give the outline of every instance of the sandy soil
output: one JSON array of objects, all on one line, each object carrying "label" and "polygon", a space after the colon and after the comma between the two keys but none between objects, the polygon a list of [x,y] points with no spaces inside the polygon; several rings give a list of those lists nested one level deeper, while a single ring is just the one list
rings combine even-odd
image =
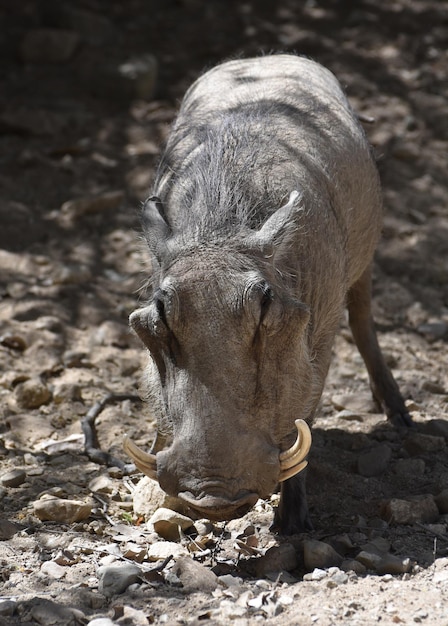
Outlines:
[{"label": "sandy soil", "polygon": [[[120,624],[246,624],[258,622],[269,624],[448,624],[448,513],[440,508],[430,521],[423,512],[411,523],[395,523],[383,513],[390,500],[427,495],[431,501],[448,487],[448,185],[448,5],[438,0],[396,0],[392,2],[235,2],[183,0],[112,2],[24,2],[1,4],[0,57],[7,60],[0,75],[0,487],[0,624],[84,624],[98,615]],[[308,537],[278,538],[269,531],[274,501],[260,504],[242,520],[204,530],[196,560],[203,565],[196,590],[174,573],[174,561],[112,597],[98,590],[98,566],[132,560],[148,571],[157,566],[148,559],[147,547],[163,543],[132,508],[132,494],[142,476],[95,464],[84,454],[81,418],[109,393],[137,394],[145,356],[137,340],[128,332],[127,317],[137,304],[149,262],[139,239],[138,208],[150,188],[160,151],[183,91],[202,70],[227,57],[277,50],[294,51],[312,56],[337,74],[358,112],[376,121],[365,126],[377,156],[384,189],[385,224],[374,275],[374,308],[382,345],[416,423],[419,446],[398,436],[370,404],[366,372],[343,319],[315,431],[308,478],[310,507],[315,529]],[[387,552],[410,562],[406,573],[391,575],[372,570],[343,576],[342,568],[313,578],[303,558],[304,542],[311,538],[333,544],[348,559],[355,557],[367,542],[380,538],[387,542]],[[127,431],[143,444],[152,440],[155,428],[143,403],[126,400],[110,403],[97,418],[100,447],[126,463],[120,442]],[[44,494],[92,503],[91,515],[79,522],[41,521],[34,505]],[[297,563],[279,562],[280,580],[255,563],[267,549],[287,544],[294,547]],[[359,457],[379,448],[388,454],[384,469],[372,477],[360,471]],[[211,593],[204,572],[213,570],[218,576],[234,575],[236,586],[223,579]],[[56,43],[49,43],[43,29],[57,30]],[[191,552],[193,539],[186,536],[178,545]],[[135,57],[145,69],[136,71]]]}]

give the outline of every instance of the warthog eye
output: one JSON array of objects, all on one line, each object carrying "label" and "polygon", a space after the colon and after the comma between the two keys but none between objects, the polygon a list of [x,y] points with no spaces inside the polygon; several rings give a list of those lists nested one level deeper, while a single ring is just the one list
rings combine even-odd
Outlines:
[{"label": "warthog eye", "polygon": [[260,308],[261,312],[260,317],[260,322],[262,322],[273,300],[274,296],[273,292],[271,288],[266,282],[259,286],[261,287],[262,295],[260,303]]},{"label": "warthog eye", "polygon": [[154,297],[154,304],[158,315],[163,324],[168,328],[168,324],[166,314],[165,308],[165,304],[163,298],[164,294],[162,290],[158,290]]}]

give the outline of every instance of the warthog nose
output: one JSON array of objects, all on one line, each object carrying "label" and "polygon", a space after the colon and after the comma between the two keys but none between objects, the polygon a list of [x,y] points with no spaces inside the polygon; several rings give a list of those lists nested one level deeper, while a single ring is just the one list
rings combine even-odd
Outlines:
[{"label": "warthog nose", "polygon": [[229,498],[208,494],[197,498],[190,492],[181,492],[177,496],[184,501],[190,508],[213,521],[224,521],[240,517],[246,514],[252,508],[259,498],[258,494],[251,492],[246,492],[239,494],[234,498]]}]

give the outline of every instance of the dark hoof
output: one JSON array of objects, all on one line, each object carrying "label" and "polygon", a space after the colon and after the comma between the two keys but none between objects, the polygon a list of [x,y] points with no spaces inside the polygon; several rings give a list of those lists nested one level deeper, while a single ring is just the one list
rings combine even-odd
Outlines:
[{"label": "dark hoof", "polygon": [[406,431],[410,429],[416,429],[416,424],[412,419],[409,413],[405,411],[399,412],[393,414],[388,417],[391,423],[397,430],[402,431]]}]

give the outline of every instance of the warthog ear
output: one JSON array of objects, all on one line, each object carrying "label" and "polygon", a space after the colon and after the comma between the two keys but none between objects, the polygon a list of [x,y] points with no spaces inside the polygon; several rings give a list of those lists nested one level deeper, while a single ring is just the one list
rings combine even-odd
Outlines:
[{"label": "warthog ear", "polygon": [[297,220],[297,213],[300,208],[301,194],[295,190],[290,193],[288,202],[273,213],[259,230],[249,236],[248,241],[249,245],[256,247],[262,250],[265,256],[273,256],[287,251],[289,244],[295,233],[298,227]]},{"label": "warthog ear", "polygon": [[145,201],[142,212],[142,221],[144,234],[150,250],[160,265],[167,250],[167,244],[168,240],[171,235],[171,229],[167,221],[162,201],[156,196],[152,196]]}]

